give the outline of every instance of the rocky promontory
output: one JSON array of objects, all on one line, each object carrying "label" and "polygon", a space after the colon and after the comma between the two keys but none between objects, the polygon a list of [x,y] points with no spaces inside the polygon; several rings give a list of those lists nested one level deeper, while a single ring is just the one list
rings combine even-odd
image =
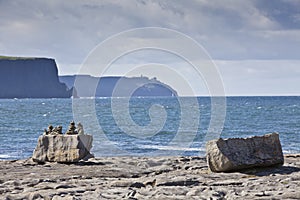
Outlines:
[{"label": "rocky promontory", "polygon": [[110,97],[115,96],[119,97],[138,96],[148,97],[155,96],[178,96],[177,92],[167,84],[161,82],[155,78],[149,78],[144,76],[138,77],[132,77],[112,76],[96,77],[88,75],[73,75],[68,76],[59,76],[60,81],[66,84],[69,88],[74,87],[76,90],[76,96],[81,97]]},{"label": "rocky promontory", "polygon": [[72,96],[73,90],[68,88],[64,83],[59,82],[58,75],[58,71],[55,60],[50,58],[34,58],[16,57],[12,57],[0,56],[0,98],[68,98]]}]

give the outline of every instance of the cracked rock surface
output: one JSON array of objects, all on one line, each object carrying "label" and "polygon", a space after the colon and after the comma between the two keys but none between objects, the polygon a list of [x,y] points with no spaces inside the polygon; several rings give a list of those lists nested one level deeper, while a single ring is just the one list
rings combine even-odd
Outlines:
[{"label": "cracked rock surface", "polygon": [[114,157],[92,158],[87,161],[83,161],[72,164],[47,163],[43,164],[38,164],[32,161],[32,159],[12,161],[0,161],[0,199],[300,199],[300,154],[285,155],[285,162],[283,166],[272,168],[255,168],[233,173],[214,173],[208,170],[206,159],[201,157]]}]

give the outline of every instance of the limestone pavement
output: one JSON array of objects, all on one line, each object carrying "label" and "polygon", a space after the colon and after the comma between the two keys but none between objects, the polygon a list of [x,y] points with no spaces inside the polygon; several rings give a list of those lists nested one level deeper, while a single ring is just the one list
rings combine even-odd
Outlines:
[{"label": "limestone pavement", "polygon": [[272,168],[255,168],[233,173],[216,173],[209,171],[205,158],[199,157],[110,157],[92,158],[86,161],[82,161],[71,164],[64,164],[52,162],[47,162],[43,164],[39,164],[32,161],[32,159],[9,161],[0,161],[0,199],[300,199],[300,154],[293,154],[289,155],[285,155],[285,162],[283,166]]}]

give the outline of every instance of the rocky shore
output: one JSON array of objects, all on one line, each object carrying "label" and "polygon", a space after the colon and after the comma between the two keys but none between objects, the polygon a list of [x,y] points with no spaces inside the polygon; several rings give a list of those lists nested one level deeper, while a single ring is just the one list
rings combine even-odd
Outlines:
[{"label": "rocky shore", "polygon": [[1,199],[300,199],[300,154],[290,154],[284,156],[285,161],[283,166],[272,168],[255,168],[233,173],[214,173],[209,171],[205,158],[199,157],[116,157],[91,158],[87,161],[82,161],[72,164],[63,164],[52,162],[47,162],[43,164],[34,163],[31,158],[26,160],[4,161],[0,161],[0,195]]}]

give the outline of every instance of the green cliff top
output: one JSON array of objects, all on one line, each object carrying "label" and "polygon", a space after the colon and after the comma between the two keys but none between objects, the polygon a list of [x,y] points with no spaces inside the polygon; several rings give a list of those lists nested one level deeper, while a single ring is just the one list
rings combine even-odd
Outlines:
[{"label": "green cliff top", "polygon": [[5,56],[1,56],[0,54],[0,60],[30,60],[39,59],[35,57],[17,57]]}]

